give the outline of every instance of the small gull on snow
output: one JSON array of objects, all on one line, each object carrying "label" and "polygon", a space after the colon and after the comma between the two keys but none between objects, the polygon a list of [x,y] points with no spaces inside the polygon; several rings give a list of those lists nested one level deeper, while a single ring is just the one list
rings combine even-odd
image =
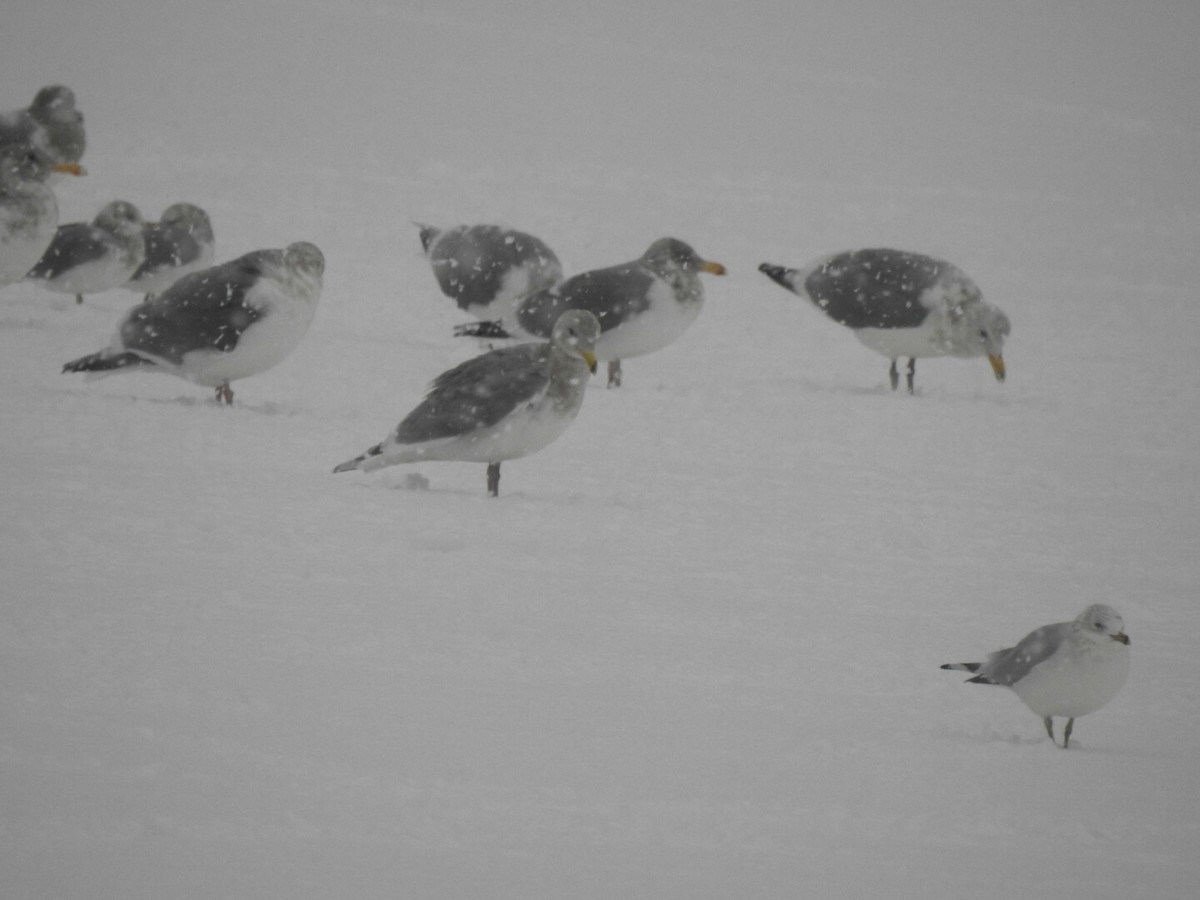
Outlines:
[{"label": "small gull on snow", "polygon": [[601,329],[595,317],[586,310],[564,311],[555,324],[550,340],[496,349],[470,359],[441,374],[431,383],[423,400],[396,427],[385,440],[332,471],[372,470],[392,465],[429,460],[487,462],[487,495],[497,497],[501,462],[534,454],[562,435],[581,409],[589,374],[595,370],[594,346]]},{"label": "small gull on snow", "polygon": [[968,682],[1006,686],[1013,690],[1031,711],[1042,718],[1048,735],[1054,741],[1052,717],[1067,717],[1062,746],[1067,748],[1075,719],[1096,711],[1113,699],[1126,682],[1129,672],[1129,637],[1125,634],[1123,618],[1108,605],[1093,604],[1072,621],[1048,625],[1031,632],[1015,646],[991,653],[985,662],[944,664],[941,668],[976,673]]},{"label": "small gull on snow", "polygon": [[825,256],[798,270],[765,262],[758,269],[791,292],[808,298],[832,319],[852,329],[861,343],[891,360],[889,375],[893,391],[898,385],[897,358],[908,357],[907,388],[912,394],[916,358],[943,356],[968,357],[987,356],[997,380],[1004,381],[1005,371],[1001,348],[1012,327],[1005,313],[984,301],[977,285],[956,266],[921,254],[890,249],[865,249]]},{"label": "small gull on snow", "polygon": [[608,385],[613,388],[621,384],[621,360],[658,351],[678,339],[697,318],[704,304],[704,290],[698,273],[725,275],[724,265],[702,259],[688,244],[673,238],[662,238],[652,243],[642,256],[629,262],[578,274],[546,290],[535,293],[518,303],[510,319],[458,327],[456,335],[483,337],[514,337],[527,340],[547,337],[558,316],[566,309],[586,309],[598,318],[602,332],[596,346],[596,358],[608,361]]},{"label": "small gull on snow", "polygon": [[126,371],[164,372],[216,390],[216,400],[232,404],[231,382],[271,369],[294,350],[312,323],[322,286],[325,258],[314,244],[299,241],[285,248],[254,251],[229,262],[187,275],[151,300],[134,306],[124,317],[108,348],[65,364],[63,372],[86,372],[95,377]]},{"label": "small gull on snow", "polygon": [[421,242],[441,291],[475,319],[501,319],[510,315],[515,303],[527,295],[553,286],[563,277],[562,268],[554,252],[539,238],[523,232],[489,224],[475,224],[443,229],[419,225]]},{"label": "small gull on snow", "polygon": [[143,261],[122,286],[130,290],[145,293],[147,300],[184,276],[211,266],[215,252],[214,234],[209,217],[203,209],[190,203],[181,202],[169,206],[161,215],[158,222],[145,222],[142,227],[145,252]]},{"label": "small gull on snow", "polygon": [[0,145],[0,287],[21,281],[41,257],[55,235],[58,221],[58,207],[54,192],[44,183],[52,170],[82,176],[83,170],[77,163],[54,163],[46,152],[36,147],[17,144]]},{"label": "small gull on snow", "polygon": [[82,303],[84,294],[99,293],[121,286],[140,267],[145,255],[145,246],[142,234],[143,218],[134,205],[124,201],[114,201],[105,205],[90,223],[76,222],[58,226],[53,238],[41,257],[29,271],[26,277],[51,291],[76,295],[76,303]]}]

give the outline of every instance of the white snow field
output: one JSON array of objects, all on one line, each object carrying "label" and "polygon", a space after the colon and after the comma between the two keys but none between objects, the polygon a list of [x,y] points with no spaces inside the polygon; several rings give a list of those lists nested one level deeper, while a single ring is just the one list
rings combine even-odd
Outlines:
[{"label": "white snow field", "polygon": [[[232,408],[181,379],[133,373],[93,382],[60,373],[62,363],[100,348],[136,295],[118,290],[75,302],[22,283],[0,290],[0,896],[17,900],[212,898],[1193,898],[1200,889],[1200,361],[1200,90],[1200,6],[1192,2],[784,2],[221,0],[190,4],[17,0],[0,29],[0,109],[23,107],[43,84],[70,84],[88,121],[87,177],[57,185],[63,221],[85,219],[112,198],[133,201],[149,219],[182,199],[209,210],[220,260],[309,239],[328,259],[317,321],[296,352],[270,372],[236,383]],[[439,463],[333,476],[330,468],[382,439],[438,373],[478,350],[450,332],[464,318],[436,289],[413,223],[499,222],[543,237],[572,273],[637,257],[654,238],[672,234],[725,266],[696,325],[667,350],[628,361],[619,391],[595,378],[573,427],[542,453],[505,464],[499,499],[486,498],[483,465]],[[915,250],[955,262],[1013,319],[1002,385],[983,359],[918,361],[915,396],[889,390],[884,358],[755,270],[869,245]],[[1132,676],[1113,703],[1076,723],[1071,750],[1059,750],[1009,690],[967,684],[939,664],[975,659],[1099,601],[1120,610],[1132,639]]]}]

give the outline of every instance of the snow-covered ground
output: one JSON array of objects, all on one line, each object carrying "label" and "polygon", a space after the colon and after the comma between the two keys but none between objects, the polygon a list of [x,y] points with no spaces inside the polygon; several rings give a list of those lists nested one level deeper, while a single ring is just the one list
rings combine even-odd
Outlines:
[{"label": "snow-covered ground", "polygon": [[[151,218],[181,199],[211,212],[220,258],[311,239],[328,258],[322,305],[305,343],[273,372],[238,383],[232,409],[177,379],[134,374],[92,383],[58,373],[63,362],[101,347],[134,295],[111,291],[82,305],[23,284],[0,291],[0,894],[7,898],[667,898],[900,897],[1191,898],[1199,891],[1200,445],[1197,272],[1200,243],[1200,5],[1181,2],[548,2],[224,0],[196,3],[20,1],[0,28],[0,108],[23,106],[44,83],[71,84],[88,119],[87,178],[58,185],[63,221],[85,219],[108,199],[132,200]],[[542,236],[571,273],[632,258],[667,233],[727,266],[697,324],[670,349],[628,362],[619,392],[595,380],[573,428],[540,455],[505,464],[499,500],[485,499],[483,466],[447,463],[333,477],[331,467],[382,438],[437,373],[476,350],[449,335],[461,315],[437,292],[412,223],[502,222]],[[914,398],[887,390],[886,362],[755,268],[873,244],[920,250],[958,263],[1014,321],[1003,386],[982,359],[920,362]],[[1120,609],[1132,638],[1132,678],[1113,704],[1078,722],[1071,751],[1058,751],[1011,692],[965,684],[938,664],[977,657],[1094,601]]]}]

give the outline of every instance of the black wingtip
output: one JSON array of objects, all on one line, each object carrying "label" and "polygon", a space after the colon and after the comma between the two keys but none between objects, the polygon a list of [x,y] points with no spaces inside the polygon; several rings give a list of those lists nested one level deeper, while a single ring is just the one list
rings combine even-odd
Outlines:
[{"label": "black wingtip", "polygon": [[509,339],[513,336],[506,331],[500,321],[482,321],[454,327],[454,333],[455,337],[470,337],[490,339]]},{"label": "black wingtip", "polygon": [[133,366],[146,365],[147,361],[132,353],[123,353],[109,356],[103,351],[91,354],[63,364],[62,373],[110,371]]},{"label": "black wingtip", "polygon": [[758,267],[759,271],[763,273],[786,289],[793,290],[790,280],[790,276],[793,270],[783,266],[764,262]]},{"label": "black wingtip", "polygon": [[940,666],[941,669],[948,670],[954,670],[970,672],[974,672],[978,671],[982,664],[980,663],[948,663]]}]

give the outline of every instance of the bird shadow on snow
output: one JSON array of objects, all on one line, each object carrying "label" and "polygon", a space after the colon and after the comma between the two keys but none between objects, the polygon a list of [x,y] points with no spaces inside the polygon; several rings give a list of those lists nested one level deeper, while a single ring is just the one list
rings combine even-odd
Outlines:
[{"label": "bird shadow on snow", "polygon": [[43,318],[38,318],[33,315],[19,317],[12,315],[6,315],[0,319],[0,330],[49,330],[50,324]]},{"label": "bird shadow on snow", "polygon": [[1029,397],[1013,391],[979,392],[959,393],[940,386],[925,388],[918,384],[910,395],[903,387],[894,391],[888,384],[881,382],[871,386],[860,386],[820,382],[804,377],[785,382],[776,382],[781,387],[794,386],[815,394],[825,394],[858,397],[883,398],[893,396],[899,400],[920,400],[977,404],[982,403],[1003,407],[1039,405]]},{"label": "bird shadow on snow", "polygon": [[536,488],[532,490],[519,489],[505,490],[502,484],[499,497],[488,497],[483,487],[481,476],[479,487],[437,486],[436,481],[420,472],[410,470],[401,477],[383,475],[365,478],[354,483],[352,487],[371,491],[381,490],[393,493],[407,493],[475,499],[497,506],[516,503],[568,508],[590,505],[606,505],[596,503],[594,498],[580,491],[554,492],[548,488],[543,492]]},{"label": "bird shadow on snow", "polygon": [[[1062,751],[1061,746],[1056,743],[1052,746],[1049,738],[1044,734],[1028,734],[1001,730],[987,726],[971,730],[948,728],[942,729],[942,736],[949,741],[978,747],[985,746],[1007,745],[1016,748],[1043,748],[1049,751]],[[1088,741],[1077,736],[1073,736],[1067,753],[1085,753],[1090,755],[1111,756],[1133,755],[1120,748],[1104,745],[1090,746]],[[1056,735],[1062,724],[1056,719]]]},{"label": "bird shadow on snow", "polygon": [[223,410],[231,412],[242,411],[271,416],[296,416],[310,414],[306,409],[273,401],[265,401],[248,403],[236,400],[232,405],[228,405],[211,396],[182,395],[174,397],[150,397],[126,394],[103,394],[82,389],[67,390],[71,396],[97,398],[112,403],[127,405],[147,404],[188,408]]}]

